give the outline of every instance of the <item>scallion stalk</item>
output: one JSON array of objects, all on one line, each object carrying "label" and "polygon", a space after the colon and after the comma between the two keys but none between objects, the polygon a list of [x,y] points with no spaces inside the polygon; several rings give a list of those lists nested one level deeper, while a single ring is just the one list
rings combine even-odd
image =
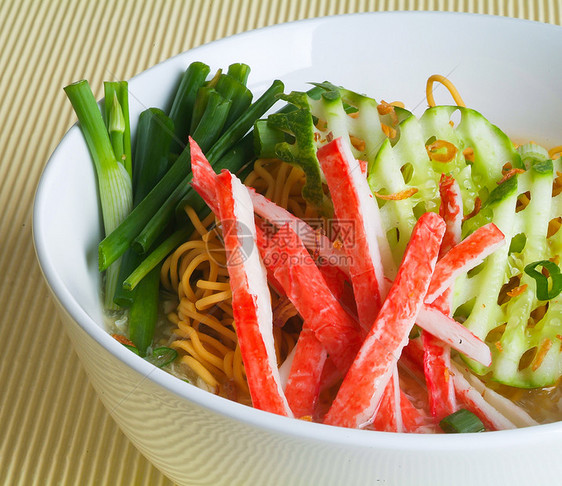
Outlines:
[{"label": "scallion stalk", "polygon": [[149,272],[135,289],[134,298],[129,310],[129,338],[135,345],[139,351],[140,356],[145,356],[148,347],[151,346],[158,317],[160,274],[160,264]]},{"label": "scallion stalk", "polygon": [[237,80],[242,84],[246,85],[250,72],[250,68],[247,64],[241,63],[233,63],[228,68],[227,74]]},{"label": "scallion stalk", "polygon": [[[123,165],[116,160],[108,133],[98,106],[89,84],[85,79],[64,87],[64,89],[75,111],[94,163],[98,182],[105,234],[110,234],[125,218],[130,212],[132,205],[132,187],[131,178]],[[115,308],[113,301],[113,296],[118,277],[119,262],[114,258],[116,264],[107,269],[105,291],[105,306],[110,309]]]},{"label": "scallion stalk", "polygon": [[128,290],[134,290],[142,279],[163,260],[167,257],[167,255],[175,249],[189,237],[193,231],[193,226],[190,224],[187,225],[177,230],[167,238],[143,259],[139,266],[123,281],[123,287]]},{"label": "scallion stalk", "polygon": [[114,153],[118,162],[123,163],[125,158],[124,147],[124,142],[125,122],[123,112],[119,103],[116,92],[114,92],[112,100],[107,100],[106,102],[111,104],[108,121],[108,130]]},{"label": "scallion stalk", "polygon": [[209,66],[201,62],[193,62],[187,68],[182,77],[170,110],[169,115],[174,124],[174,141],[171,150],[176,153],[181,153],[184,149],[186,145],[194,105],[199,88],[203,86],[210,71]]}]

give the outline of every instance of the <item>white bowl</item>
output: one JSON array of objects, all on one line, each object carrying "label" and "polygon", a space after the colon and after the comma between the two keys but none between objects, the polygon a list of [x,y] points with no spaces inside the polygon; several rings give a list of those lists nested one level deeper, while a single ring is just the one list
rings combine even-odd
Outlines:
[{"label": "white bowl", "polygon": [[[179,380],[134,355],[108,335],[103,328],[96,257],[101,231],[94,170],[79,127],[71,128],[48,161],[37,190],[33,222],[35,247],[41,267],[57,303],[67,332],[99,396],[120,427],[143,454],[168,476],[180,484],[325,485],[406,484],[433,485],[555,484],[562,475],[562,422],[513,431],[458,435],[409,435],[345,429],[289,419],[260,411],[217,397]],[[433,73],[448,75],[456,84],[468,106],[478,110],[516,139],[533,139],[548,146],[562,142],[559,115],[562,111],[562,28],[543,24],[496,17],[461,14],[417,13],[391,13],[338,16],[291,23],[242,34],[195,49],[165,61],[130,80],[132,128],[141,110],[149,106],[166,107],[178,78],[189,63],[199,59],[218,69],[234,62],[247,62],[252,68],[249,85],[259,95],[275,77],[284,80],[287,90],[307,88],[305,82],[328,80],[388,101],[400,99],[419,113],[425,108],[425,80]],[[450,103],[446,91],[436,91],[437,102]]]}]

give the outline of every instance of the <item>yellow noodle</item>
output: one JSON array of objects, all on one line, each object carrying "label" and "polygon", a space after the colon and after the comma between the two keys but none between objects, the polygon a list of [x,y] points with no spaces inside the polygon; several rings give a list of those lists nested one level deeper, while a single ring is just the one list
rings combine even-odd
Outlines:
[{"label": "yellow noodle", "polygon": [[206,227],[205,227],[195,211],[191,206],[186,206],[185,211],[194,226],[195,230],[202,236],[206,234],[208,232]]},{"label": "yellow noodle", "polygon": [[211,387],[216,388],[220,385],[218,382],[208,370],[198,361],[191,356],[186,355],[181,358],[181,362],[185,363],[188,366],[201,378],[205,381],[205,383]]},{"label": "yellow noodle", "polygon": [[[185,321],[181,321],[178,323],[178,327],[175,331],[176,334],[182,334],[182,337],[189,338],[195,333],[197,337],[201,342],[205,342],[209,347],[213,348],[218,353],[223,355],[230,352],[230,348],[226,346],[218,340],[211,336],[205,333],[199,331],[192,327]],[[194,344],[196,350],[198,349],[196,344]]]},{"label": "yellow noodle", "polygon": [[265,160],[257,160],[254,165],[254,171],[259,177],[265,181],[267,185],[267,189],[265,195],[268,199],[272,199],[274,190],[276,185],[273,177],[264,166]]},{"label": "yellow noodle", "polygon": [[282,206],[282,195],[284,187],[286,180],[287,174],[290,168],[289,164],[282,164],[278,172],[276,179],[273,201],[278,204]]},{"label": "yellow noodle", "polygon": [[232,294],[230,290],[220,292],[201,298],[197,300],[195,305],[198,310],[204,310],[228,298],[231,298]]},{"label": "yellow noodle", "polygon": [[302,170],[297,167],[292,167],[290,173],[285,182],[282,186],[281,197],[280,195],[279,205],[285,208],[289,207],[288,206],[289,198],[291,190],[295,185],[302,177]]},{"label": "yellow noodle", "polygon": [[230,290],[230,286],[228,282],[222,282],[199,279],[196,284],[197,287],[205,289],[216,290]]},{"label": "yellow noodle", "polygon": [[[219,358],[218,354],[214,354],[204,347],[199,337],[199,333],[194,329],[190,328],[191,330],[188,337],[190,339],[194,349],[200,357],[209,363],[223,371],[223,359],[221,355]],[[217,350],[219,353],[221,352]],[[223,355],[225,354],[221,353]]]},{"label": "yellow noodle", "polygon": [[248,388],[244,374],[243,364],[242,362],[242,358],[239,346],[237,346],[234,353],[233,362],[233,373],[235,382],[240,388],[244,390],[248,390]]},{"label": "yellow noodle", "polygon": [[191,286],[190,282],[192,275],[198,266],[204,262],[208,262],[211,267],[216,264],[213,260],[209,253],[205,252],[199,254],[194,258],[189,263],[183,274],[181,279],[185,294],[189,299],[193,301],[198,299],[197,295],[193,290]]},{"label": "yellow noodle", "polygon": [[180,302],[180,307],[185,304],[182,308],[181,312],[195,320],[202,323],[216,331],[219,334],[230,340],[231,342],[236,343],[237,339],[235,332],[223,325],[221,323],[217,318],[208,314],[202,314],[197,312],[192,302]]},{"label": "yellow noodle", "polygon": [[223,368],[225,372],[225,373],[230,380],[234,379],[233,364],[234,356],[235,352],[230,350],[226,354],[225,352],[224,359]]},{"label": "yellow noodle", "polygon": [[[222,368],[222,359],[219,359],[220,363],[220,367],[215,365],[218,357],[211,355],[203,349],[203,354],[200,354],[201,349],[197,349],[194,341],[180,340],[176,340],[169,346],[177,350],[183,350],[190,356],[201,364],[207,371],[213,375],[215,379],[219,382],[223,381],[225,377]],[[209,360],[205,358],[211,358]]]},{"label": "yellow noodle", "polygon": [[433,83],[438,82],[444,85],[449,91],[455,102],[458,106],[465,107],[465,104],[456,88],[452,82],[445,77],[441,75],[433,75],[428,78],[426,86],[426,95],[429,107],[435,106],[435,102],[433,94]]}]

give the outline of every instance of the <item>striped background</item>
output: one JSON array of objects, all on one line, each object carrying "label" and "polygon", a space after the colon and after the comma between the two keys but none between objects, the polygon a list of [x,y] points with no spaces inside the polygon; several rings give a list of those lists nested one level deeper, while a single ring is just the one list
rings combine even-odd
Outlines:
[{"label": "striped background", "polygon": [[31,238],[31,219],[34,191],[45,162],[75,118],[62,90],[64,85],[81,78],[89,80],[98,97],[102,97],[102,80],[126,79],[156,63],[192,47],[239,32],[292,20],[343,13],[384,10],[431,10],[475,12],[515,17],[557,24],[562,24],[562,2],[551,0],[418,0],[183,0],[90,1],[66,0],[0,0],[0,354],[0,485],[163,485],[171,483],[139,454],[119,430],[96,397],[61,327],[36,263]]}]

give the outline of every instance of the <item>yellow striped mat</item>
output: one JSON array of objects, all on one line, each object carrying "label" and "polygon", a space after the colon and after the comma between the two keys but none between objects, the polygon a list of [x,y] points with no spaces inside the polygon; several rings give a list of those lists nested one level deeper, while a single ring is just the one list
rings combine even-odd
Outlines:
[{"label": "yellow striped mat", "polygon": [[561,24],[562,6],[559,1],[537,0],[418,0],[128,0],[0,0],[0,458],[0,485],[158,485],[171,484],[126,439],[99,402],[62,329],[35,259],[31,237],[31,215],[34,192],[41,172],[51,152],[75,119],[62,90],[64,85],[81,78],[88,78],[100,98],[103,79],[126,79],[156,63],[195,46],[239,32],[298,19],[353,12],[389,10],[435,10],[486,13]]}]

